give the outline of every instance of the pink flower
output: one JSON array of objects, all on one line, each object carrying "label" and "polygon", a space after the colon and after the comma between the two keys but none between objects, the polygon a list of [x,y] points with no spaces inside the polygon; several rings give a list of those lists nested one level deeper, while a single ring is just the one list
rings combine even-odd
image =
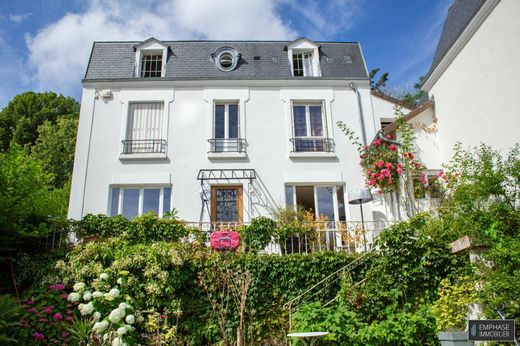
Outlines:
[{"label": "pink flower", "polygon": [[59,290],[63,290],[65,289],[65,285],[63,284],[56,284],[54,285],[50,285],[49,287],[50,289]]},{"label": "pink flower", "polygon": [[378,146],[383,142],[381,141],[383,140],[379,139],[375,141],[372,143],[376,146]]},{"label": "pink flower", "polygon": [[67,313],[69,315],[73,314],[73,311],[72,310],[68,310]]},{"label": "pink flower", "polygon": [[384,161],[382,160],[381,159],[378,163],[378,166],[381,167],[384,165]]},{"label": "pink flower", "polygon": [[376,181],[375,179],[371,179],[373,180],[369,180],[368,185],[372,186],[375,185]]},{"label": "pink flower", "polygon": [[390,184],[394,183],[393,182],[392,178],[390,177],[389,176],[388,183]]},{"label": "pink flower", "polygon": [[67,316],[66,319],[69,323],[70,322],[74,319],[70,316]]},{"label": "pink flower", "polygon": [[52,315],[52,309],[49,307],[45,307],[43,310],[43,312],[50,315],[51,313]]},{"label": "pink flower", "polygon": [[63,338],[67,338],[69,335],[69,333],[67,332],[63,332],[62,335]]},{"label": "pink flower", "polygon": [[21,324],[22,328],[28,328],[29,326],[29,324],[27,320],[23,319],[24,320],[20,321],[20,326]]},{"label": "pink flower", "polygon": [[43,334],[36,332],[35,331],[32,335],[33,339],[35,339],[37,341],[41,341],[45,338]]},{"label": "pink flower", "polygon": [[67,299],[68,298],[68,294],[64,294],[61,296],[63,299]]},{"label": "pink flower", "polygon": [[389,169],[393,168],[393,164],[390,162],[389,161],[386,165],[387,168]]},{"label": "pink flower", "polygon": [[34,301],[31,299],[30,298],[27,302],[27,304],[32,305],[34,304]]},{"label": "pink flower", "polygon": [[34,307],[27,310],[29,311],[27,312],[32,313],[36,313],[36,309]]},{"label": "pink flower", "polygon": [[397,166],[398,168],[402,168],[402,164],[399,162],[398,161]]},{"label": "pink flower", "polygon": [[380,188],[378,191],[378,194],[383,194],[383,192]]},{"label": "pink flower", "polygon": [[382,181],[384,179],[384,175],[382,174],[380,174],[377,178],[378,181]]},{"label": "pink flower", "polygon": [[60,313],[56,313],[55,315],[54,313],[53,319],[56,321],[62,320],[63,318],[63,317]]},{"label": "pink flower", "polygon": [[44,323],[48,322],[45,318],[41,318],[40,317],[39,322]]},{"label": "pink flower", "polygon": [[391,144],[389,148],[391,151],[396,151],[397,150],[397,146],[395,144]]},{"label": "pink flower", "polygon": [[397,173],[400,174],[404,173],[403,172],[402,168],[400,167],[397,168]]}]

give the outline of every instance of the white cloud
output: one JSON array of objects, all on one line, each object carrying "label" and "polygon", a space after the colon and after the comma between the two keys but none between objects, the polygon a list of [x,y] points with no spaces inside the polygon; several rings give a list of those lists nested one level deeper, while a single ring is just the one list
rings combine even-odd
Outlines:
[{"label": "white cloud", "polygon": [[52,90],[69,94],[76,94],[75,90],[79,90],[81,80],[87,64],[91,47],[92,41],[121,40],[141,40],[153,36],[162,40],[183,39],[293,39],[297,34],[289,25],[285,23],[276,11],[277,2],[273,0],[228,0],[224,1],[204,0],[195,1],[187,0],[156,0],[144,3],[139,1],[122,1],[92,0],[84,13],[69,13],[57,21],[43,28],[34,35],[26,35],[26,44],[29,51],[28,63],[33,79],[38,90]]},{"label": "white cloud", "polygon": [[9,20],[10,20],[15,23],[18,24],[22,22],[28,18],[28,17],[32,15],[32,13],[23,13],[25,14],[17,15],[9,14]]}]

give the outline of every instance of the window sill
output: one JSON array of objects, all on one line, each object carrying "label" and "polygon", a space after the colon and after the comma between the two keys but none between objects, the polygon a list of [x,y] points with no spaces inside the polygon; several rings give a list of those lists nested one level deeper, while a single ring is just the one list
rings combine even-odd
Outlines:
[{"label": "window sill", "polygon": [[247,158],[247,154],[244,152],[209,152],[207,155],[208,159],[212,160],[214,159],[218,160],[219,159],[243,159]]},{"label": "window sill", "polygon": [[336,158],[336,154],[333,152],[291,152],[289,155],[290,160],[291,159],[306,158]]},{"label": "window sill", "polygon": [[166,153],[136,153],[134,154],[120,154],[119,159],[122,160],[144,160],[163,159],[167,159],[167,157]]}]

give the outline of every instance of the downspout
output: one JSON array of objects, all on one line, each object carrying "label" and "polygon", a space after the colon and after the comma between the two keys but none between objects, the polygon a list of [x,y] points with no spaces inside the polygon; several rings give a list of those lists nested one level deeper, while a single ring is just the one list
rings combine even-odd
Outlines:
[{"label": "downspout", "polygon": [[362,136],[363,145],[366,146],[367,144],[367,139],[365,126],[363,110],[361,101],[360,92],[359,94],[358,88],[354,83],[350,83],[350,88],[356,93],[358,110],[359,113]]},{"label": "downspout", "polygon": [[83,187],[83,192],[81,210],[81,217],[82,219],[84,215],[85,195],[87,181],[89,162],[91,147],[92,134],[93,130],[94,116],[95,112],[96,102],[99,98],[96,88],[94,91],[93,106],[92,111],[90,128],[88,145],[86,163],[85,171],[85,175]]}]

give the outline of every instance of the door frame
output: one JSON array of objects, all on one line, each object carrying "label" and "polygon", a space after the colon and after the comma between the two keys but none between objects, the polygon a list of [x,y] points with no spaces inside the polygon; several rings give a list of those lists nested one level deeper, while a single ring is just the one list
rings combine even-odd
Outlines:
[{"label": "door frame", "polygon": [[216,222],[220,222],[216,220],[216,206],[217,208],[216,191],[218,190],[233,189],[237,190],[237,206],[238,220],[231,223],[236,223],[240,224],[243,223],[243,185],[238,184],[216,184],[211,186],[211,203],[210,214],[211,222],[215,223]]}]

